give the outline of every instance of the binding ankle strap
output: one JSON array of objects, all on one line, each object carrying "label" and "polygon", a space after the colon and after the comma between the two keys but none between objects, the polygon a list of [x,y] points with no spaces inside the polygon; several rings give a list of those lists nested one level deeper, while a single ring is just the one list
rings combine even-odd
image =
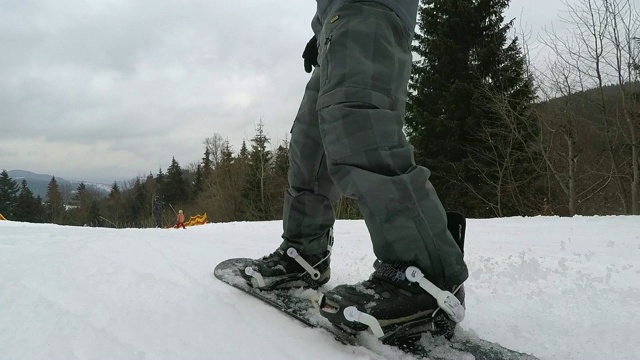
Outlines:
[{"label": "binding ankle strap", "polygon": [[292,248],[287,249],[287,255],[292,258],[306,270],[311,276],[313,280],[319,280],[321,275],[322,274],[313,267],[303,258],[300,256],[296,249]]},{"label": "binding ankle strap", "polygon": [[[458,299],[450,292],[442,290],[425,278],[421,270],[414,266],[411,266],[406,269],[406,278],[411,282],[415,282],[427,292],[436,299],[439,307],[441,309],[446,313],[451,320],[457,323],[461,322],[464,318],[465,314],[465,310]],[[459,290],[459,286],[455,291]]]},{"label": "binding ankle strap", "polygon": [[301,256],[299,254],[296,249],[292,247],[287,250],[287,255],[292,258],[305,269],[306,272],[310,274],[313,280],[319,280],[321,276],[320,272],[315,268],[330,257],[334,240],[333,231],[333,226],[329,230],[327,248],[328,251],[326,256],[321,259],[316,264],[312,266]]}]

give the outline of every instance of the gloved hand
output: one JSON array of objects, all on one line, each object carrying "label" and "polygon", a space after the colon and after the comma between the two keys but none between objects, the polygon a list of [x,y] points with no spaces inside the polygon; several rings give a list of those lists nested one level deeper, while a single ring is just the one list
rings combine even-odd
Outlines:
[{"label": "gloved hand", "polygon": [[319,65],[317,60],[318,54],[317,39],[315,35],[314,35],[307,44],[303,52],[302,56],[304,60],[304,68],[307,73],[311,73],[314,67]]}]

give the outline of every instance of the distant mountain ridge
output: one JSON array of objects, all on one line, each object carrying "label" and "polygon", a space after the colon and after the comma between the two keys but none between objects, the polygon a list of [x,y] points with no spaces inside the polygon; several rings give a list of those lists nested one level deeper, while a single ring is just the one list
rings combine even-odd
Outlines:
[{"label": "distant mountain ridge", "polygon": [[[29,188],[34,194],[34,196],[39,196],[46,201],[47,187],[53,176],[48,174],[40,174],[25,170],[16,169],[7,171],[8,175],[20,185],[23,179],[25,179]],[[72,180],[67,180],[61,177],[55,176],[57,182],[63,193],[66,187],[72,193],[76,191],[80,183],[84,183],[87,187],[89,189],[102,196],[107,196],[111,189],[112,185],[84,181]]]}]

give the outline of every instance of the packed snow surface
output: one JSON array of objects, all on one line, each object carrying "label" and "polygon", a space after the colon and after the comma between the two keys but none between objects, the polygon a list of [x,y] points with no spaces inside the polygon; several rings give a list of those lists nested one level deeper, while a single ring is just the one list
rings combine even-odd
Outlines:
[{"label": "packed snow surface", "polygon": [[[376,351],[342,345],[320,330],[307,328],[272,308],[212,277],[216,263],[232,257],[258,257],[270,253],[280,243],[281,222],[252,222],[213,224],[183,229],[107,229],[0,221],[0,360],[141,359],[363,359],[402,358],[400,351],[381,345]],[[466,284],[467,316],[460,326],[468,332],[542,359],[639,359],[640,309],[640,217],[609,217],[472,219],[468,221],[465,258],[471,274]],[[374,258],[364,221],[337,221],[335,228],[336,241],[332,259],[332,278],[328,286],[361,281],[370,275]]]}]

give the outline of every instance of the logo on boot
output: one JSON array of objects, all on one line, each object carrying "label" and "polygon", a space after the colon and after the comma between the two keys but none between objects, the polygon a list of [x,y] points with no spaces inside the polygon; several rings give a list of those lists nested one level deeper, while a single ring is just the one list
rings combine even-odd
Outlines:
[{"label": "logo on boot", "polygon": [[405,275],[404,268],[400,268],[391,264],[385,263],[381,263],[376,270],[376,274],[382,277],[388,278],[395,282],[403,282],[407,280]]}]

